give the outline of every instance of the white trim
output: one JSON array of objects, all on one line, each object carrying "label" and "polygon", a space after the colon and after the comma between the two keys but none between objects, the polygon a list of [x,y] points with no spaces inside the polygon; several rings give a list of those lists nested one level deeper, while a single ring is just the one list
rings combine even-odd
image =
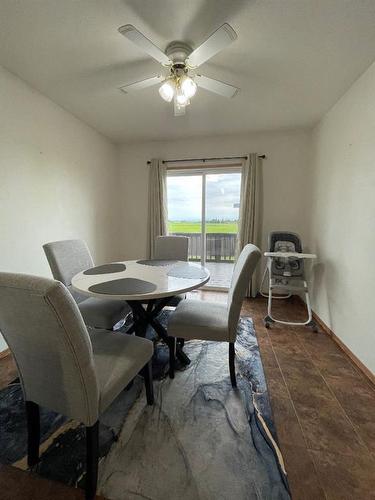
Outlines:
[{"label": "white trim", "polygon": [[201,265],[203,266],[205,265],[206,257],[206,177],[207,173],[203,173],[202,176],[202,204],[201,209],[202,207],[201,224]]}]

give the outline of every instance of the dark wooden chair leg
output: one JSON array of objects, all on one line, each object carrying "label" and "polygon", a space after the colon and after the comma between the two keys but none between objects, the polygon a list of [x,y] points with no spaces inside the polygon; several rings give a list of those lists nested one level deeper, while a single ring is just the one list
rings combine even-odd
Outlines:
[{"label": "dark wooden chair leg", "polygon": [[236,377],[235,368],[235,347],[233,342],[229,342],[229,364],[230,376],[232,387],[237,387]]},{"label": "dark wooden chair leg", "polygon": [[26,409],[27,424],[28,436],[28,458],[27,460],[29,468],[37,464],[39,460],[40,429],[40,419],[39,406],[35,403],[31,401],[25,401]]},{"label": "dark wooden chair leg", "polygon": [[86,473],[85,496],[86,500],[93,500],[96,494],[98,473],[99,445],[99,420],[92,426],[86,426]]},{"label": "dark wooden chair leg", "polygon": [[147,402],[148,405],[153,405],[154,403],[153,381],[152,374],[152,363],[150,360],[144,367],[142,371],[143,373],[145,386]]},{"label": "dark wooden chair leg", "polygon": [[175,369],[175,363],[176,343],[176,338],[174,337],[168,337],[169,347],[169,375],[171,379],[174,379]]}]

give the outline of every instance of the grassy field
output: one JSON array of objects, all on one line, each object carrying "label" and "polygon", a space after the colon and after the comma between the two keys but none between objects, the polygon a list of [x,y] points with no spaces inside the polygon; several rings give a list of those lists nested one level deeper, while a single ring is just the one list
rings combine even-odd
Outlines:
[{"label": "grassy field", "polygon": [[[201,233],[201,223],[196,222],[173,221],[168,223],[169,231],[171,233]],[[210,222],[206,223],[206,233],[238,233],[238,226],[237,222],[228,222],[220,223]]]}]

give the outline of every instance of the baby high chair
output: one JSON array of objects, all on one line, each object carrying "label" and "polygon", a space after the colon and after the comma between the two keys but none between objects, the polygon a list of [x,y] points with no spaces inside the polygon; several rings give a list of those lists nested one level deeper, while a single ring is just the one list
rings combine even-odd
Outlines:
[{"label": "baby high chair", "polygon": [[[261,286],[261,291],[265,280],[267,274],[268,276],[268,294],[261,292],[261,295],[268,298],[268,310],[267,315],[264,319],[265,326],[269,328],[272,323],[279,323],[287,325],[305,325],[310,327],[317,333],[317,326],[312,316],[308,287],[304,271],[304,260],[317,258],[315,254],[302,253],[302,246],[300,237],[295,233],[283,231],[274,231],[269,234],[268,251],[263,254],[267,259],[267,263],[263,275]],[[274,318],[272,314],[272,299],[288,299],[293,293],[304,292],[308,317],[306,321],[302,322],[293,322]],[[273,295],[274,291],[278,291],[282,294]]]}]

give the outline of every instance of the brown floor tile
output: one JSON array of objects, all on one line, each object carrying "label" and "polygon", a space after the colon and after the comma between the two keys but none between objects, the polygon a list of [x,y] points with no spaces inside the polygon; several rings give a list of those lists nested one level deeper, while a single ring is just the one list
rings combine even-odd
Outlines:
[{"label": "brown floor tile", "polygon": [[304,439],[301,427],[297,418],[296,412],[290,399],[271,395],[271,402],[275,424],[277,431],[278,440],[280,444],[294,445],[300,447],[306,447],[306,443]]},{"label": "brown floor tile", "polygon": [[[364,442],[366,446],[372,454],[375,461],[375,420],[369,420],[358,425],[354,417],[353,416],[352,421],[354,426],[357,432],[360,436]],[[374,473],[375,475],[375,470]]]},{"label": "brown floor tile", "polygon": [[271,339],[270,340],[269,336],[265,333],[261,334],[257,334],[257,339],[259,346],[270,346],[271,348],[272,344]]},{"label": "brown floor tile", "polygon": [[281,448],[283,455],[288,476],[288,481],[292,495],[292,500],[324,500],[326,497],[322,488],[319,483],[319,479],[312,460],[306,448],[288,445],[282,445]]},{"label": "brown floor tile", "polygon": [[293,401],[306,408],[310,408],[319,410],[327,401],[335,401],[334,395],[332,393],[322,377],[318,374],[305,372],[305,373],[302,379],[300,372],[297,371],[293,373],[289,371],[288,375],[284,373],[285,380]]},{"label": "brown floor tile", "polygon": [[263,362],[263,366],[267,383],[268,390],[271,397],[284,398],[290,398],[286,385],[281,372],[278,366],[265,366]]},{"label": "brown floor tile", "polygon": [[327,400],[333,400],[334,396],[321,375],[307,355],[303,355],[287,356],[276,347],[273,347],[278,360],[287,386],[290,392],[293,401],[297,401],[301,404],[307,407],[318,408]]},{"label": "brown floor tile", "polygon": [[340,376],[351,377],[357,375],[358,373],[349,359],[344,353],[339,351],[334,353],[325,353],[311,354],[311,358],[316,366],[324,376],[329,375],[336,375]]},{"label": "brown floor tile", "polygon": [[319,372],[309,357],[309,356],[304,353],[287,353],[284,348],[281,349],[277,346],[273,345],[273,349],[280,366],[281,370],[288,386],[288,381],[298,380],[302,385],[302,387],[307,386],[307,380],[310,378],[319,377],[323,380]]},{"label": "brown floor tile", "polygon": [[299,358],[303,358],[311,363],[310,358],[306,352],[300,344],[293,338],[288,342],[282,341],[284,342],[275,341],[274,337],[270,336],[270,341],[275,350],[278,354],[281,360],[279,361],[286,360],[288,366],[292,360],[292,362],[299,359]]},{"label": "brown floor tile", "polygon": [[273,350],[272,345],[263,345],[265,346],[260,346],[260,352],[262,363],[264,368],[269,367],[277,368],[279,367],[275,354]]},{"label": "brown floor tile", "polygon": [[285,345],[289,347],[293,346],[299,343],[295,333],[286,329],[284,327],[277,329],[273,328],[268,330],[268,334],[270,338],[275,345]]},{"label": "brown floor tile", "polygon": [[338,402],[334,401],[326,401],[318,409],[305,406],[297,401],[294,401],[296,410],[307,444],[308,449],[312,450],[329,451],[334,450],[338,453],[354,456],[363,454],[366,448],[347,417]]},{"label": "brown floor tile", "polygon": [[368,448],[371,452],[375,453],[375,392],[370,386],[367,381],[357,377],[346,377],[330,376],[325,378],[354,426]]},{"label": "brown floor tile", "polygon": [[304,346],[306,350],[312,354],[323,355],[329,353],[336,353],[341,352],[340,348],[337,345],[327,334],[323,332],[315,333],[310,330],[305,328],[301,330],[299,337],[300,341]]},{"label": "brown floor tile", "polygon": [[[58,482],[48,480],[34,474],[20,470],[10,466],[0,465],[0,496],[1,500],[83,500],[85,497],[83,490],[70,487]],[[105,500],[104,497],[97,496],[95,500]]]},{"label": "brown floor tile", "polygon": [[365,453],[359,456],[353,457],[325,451],[312,451],[311,454],[321,483],[326,493],[327,499],[332,500],[368,500],[375,499],[375,464],[372,460],[369,455]]}]

